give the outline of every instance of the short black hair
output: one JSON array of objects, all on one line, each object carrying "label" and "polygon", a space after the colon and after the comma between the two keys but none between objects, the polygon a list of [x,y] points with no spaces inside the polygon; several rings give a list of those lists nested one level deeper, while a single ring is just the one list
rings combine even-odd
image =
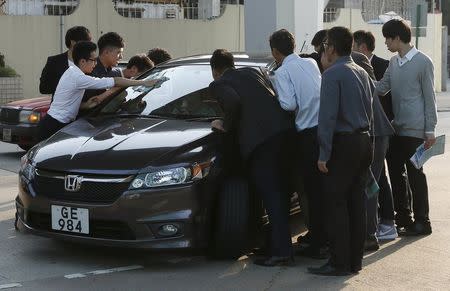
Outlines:
[{"label": "short black hair", "polygon": [[314,36],[311,42],[311,45],[316,46],[321,46],[321,45],[324,41],[326,37],[327,33],[327,29],[323,29],[323,30],[318,31]]},{"label": "short black hair", "polygon": [[375,39],[374,35],[369,31],[359,30],[353,33],[354,42],[358,44],[358,46],[364,44],[366,45],[368,50],[372,52],[373,51],[375,50]]},{"label": "short black hair", "polygon": [[404,20],[396,19],[392,19],[385,23],[382,28],[382,32],[384,37],[387,38],[395,38],[398,36],[402,42],[406,43],[410,43],[411,41],[411,29],[407,22]]},{"label": "short black hair", "polygon": [[110,47],[119,48],[123,48],[124,46],[124,41],[123,39],[118,33],[114,32],[108,32],[99,38],[97,44],[98,42],[99,54],[101,54],[104,50],[105,48]]},{"label": "short black hair", "polygon": [[212,69],[217,70],[222,70],[235,67],[234,62],[234,57],[231,53],[224,49],[218,49],[214,51],[212,56],[210,60],[210,65]]},{"label": "short black hair", "polygon": [[293,35],[288,31],[286,29],[282,29],[273,33],[270,37],[269,41],[271,49],[277,49],[282,55],[287,56],[293,53],[294,52],[295,44],[295,39]]},{"label": "short black hair", "polygon": [[96,51],[97,47],[98,46],[94,43],[90,41],[80,41],[75,44],[72,54],[74,64],[78,66],[80,61],[83,59],[86,60],[90,59],[91,55],[92,52]]},{"label": "short black hair", "polygon": [[172,59],[172,57],[168,52],[167,50],[160,48],[157,47],[157,48],[150,49],[147,54],[148,58],[156,65],[167,61],[171,59]]},{"label": "short black hair", "polygon": [[144,54],[139,54],[134,56],[128,61],[127,68],[130,69],[134,66],[138,69],[139,72],[143,72],[148,70],[154,67],[154,63]]},{"label": "short black hair", "polygon": [[67,30],[65,37],[65,44],[67,48],[70,48],[71,42],[72,41],[78,42],[81,41],[91,41],[91,37],[90,32],[86,27],[82,26],[74,26]]},{"label": "short black hair", "polygon": [[327,35],[327,41],[329,46],[332,45],[339,56],[348,56],[352,53],[353,40],[353,36],[351,32],[348,28],[344,27],[337,26],[328,30]]}]

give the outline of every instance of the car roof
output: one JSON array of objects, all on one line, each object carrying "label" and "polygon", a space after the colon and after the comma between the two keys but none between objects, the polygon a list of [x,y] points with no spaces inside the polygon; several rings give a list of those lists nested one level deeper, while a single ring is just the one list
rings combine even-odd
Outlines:
[{"label": "car roof", "polygon": [[[274,60],[271,56],[250,56],[245,53],[234,52],[233,54],[235,63],[238,66],[265,66]],[[197,55],[173,59],[159,65],[157,66],[172,66],[192,64],[205,65],[209,65],[210,63],[211,54],[200,54],[202,55]]]}]

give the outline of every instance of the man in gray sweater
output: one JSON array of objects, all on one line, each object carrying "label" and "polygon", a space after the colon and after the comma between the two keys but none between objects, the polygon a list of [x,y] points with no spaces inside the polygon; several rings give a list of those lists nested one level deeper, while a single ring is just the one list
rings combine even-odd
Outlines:
[{"label": "man in gray sweater", "polygon": [[[390,166],[393,174],[391,179],[395,205],[397,227],[400,235],[429,235],[432,231],[429,216],[428,187],[426,177],[422,169],[416,169],[409,160],[414,153],[417,147],[424,143],[426,148],[432,147],[436,140],[435,135],[435,129],[437,122],[437,116],[436,101],[434,91],[434,70],[432,60],[426,55],[418,50],[410,44],[411,38],[411,30],[408,24],[403,20],[393,19],[384,24],[382,30],[388,50],[399,53],[391,59],[383,78],[378,82],[376,90],[379,95],[384,95],[391,90],[394,118],[393,123],[396,133],[391,142],[391,148],[393,159]],[[411,218],[411,200],[408,194],[408,187],[400,175],[405,164],[407,168],[408,178],[412,194],[412,199],[414,218],[414,223]]]}]

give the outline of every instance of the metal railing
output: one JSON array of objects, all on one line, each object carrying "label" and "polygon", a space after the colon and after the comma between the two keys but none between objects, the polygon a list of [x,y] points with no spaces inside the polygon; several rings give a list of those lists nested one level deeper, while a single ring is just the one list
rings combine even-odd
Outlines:
[{"label": "metal railing", "polygon": [[0,14],[13,15],[70,15],[77,8],[79,4],[79,0],[0,0]]},{"label": "metal railing", "polygon": [[323,12],[323,21],[324,23],[328,23],[336,21],[339,17],[340,13],[340,8],[325,8]]},{"label": "metal railing", "polygon": [[441,0],[353,0],[339,1],[330,1],[323,13],[323,18],[324,22],[334,22],[339,16],[340,8],[361,9],[362,18],[367,22],[372,23],[382,23],[384,19],[391,17],[397,17],[412,21],[417,15],[417,8],[420,4],[423,13],[432,13],[441,9]]},{"label": "metal railing", "polygon": [[[243,0],[212,0],[205,5],[205,1],[199,0],[111,0],[114,8],[121,15],[128,18],[164,18],[171,19],[175,18],[182,19],[213,19],[222,16],[228,4],[243,4]],[[0,0],[0,15],[70,15],[79,5],[80,0]],[[199,6],[199,2],[204,4]]]},{"label": "metal railing", "polygon": [[[421,5],[425,12],[430,13],[432,10],[432,1],[424,0],[366,0],[362,2],[361,10],[363,18],[366,22],[375,21],[380,19],[380,15],[384,15],[389,12],[393,12],[400,17],[406,20],[413,20],[417,13],[417,9],[418,5]],[[391,13],[392,17],[395,14]]]}]

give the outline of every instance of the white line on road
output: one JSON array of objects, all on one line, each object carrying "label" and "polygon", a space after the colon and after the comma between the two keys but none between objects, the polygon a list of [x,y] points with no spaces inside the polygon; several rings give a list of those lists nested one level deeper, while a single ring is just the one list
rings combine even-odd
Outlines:
[{"label": "white line on road", "polygon": [[64,277],[68,279],[81,278],[82,278],[87,276],[80,273],[74,273],[76,274],[65,275]]},{"label": "white line on road", "polygon": [[143,266],[139,265],[131,265],[133,266],[129,266],[114,268],[102,270],[97,270],[89,272],[83,273],[76,273],[63,276],[67,279],[82,278],[87,276],[88,275],[97,275],[108,274],[118,272],[133,270],[145,268]]},{"label": "white line on road", "polygon": [[18,283],[12,283],[8,284],[0,285],[0,290],[3,289],[14,288],[18,287],[22,287],[22,285]]}]

